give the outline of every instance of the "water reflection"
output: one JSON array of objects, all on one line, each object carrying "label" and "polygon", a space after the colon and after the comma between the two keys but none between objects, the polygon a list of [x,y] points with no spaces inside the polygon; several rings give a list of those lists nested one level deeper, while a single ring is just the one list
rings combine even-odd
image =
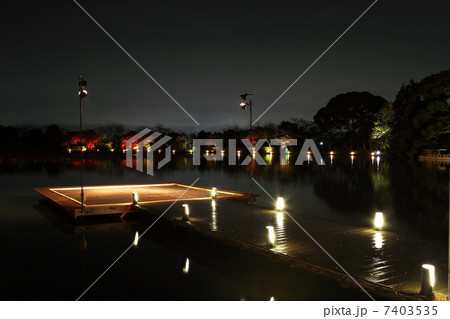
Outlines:
[{"label": "water reflection", "polygon": [[[348,154],[329,154],[332,165],[318,166],[313,160],[310,165],[295,166],[293,162],[282,166],[277,154],[270,165],[227,166],[227,161],[218,164],[204,165],[206,161],[202,159],[202,165],[192,166],[192,157],[175,156],[167,165],[156,171],[155,176],[150,177],[126,166],[125,160],[85,160],[85,169],[87,182],[93,185],[151,183],[174,181],[190,184],[198,175],[203,180],[210,180],[226,189],[233,189],[248,192],[249,178],[252,168],[254,177],[268,181],[277,193],[282,193],[288,198],[295,198],[290,205],[293,211],[301,211],[307,204],[309,214],[364,226],[372,227],[373,211],[384,211],[389,218],[388,230],[417,233],[434,237],[448,238],[448,193],[448,174],[450,163],[416,162],[393,161],[375,154],[375,163],[372,164],[371,157],[362,155],[355,159],[353,169],[348,164]],[[61,185],[77,185],[79,162],[68,158],[64,160],[24,162],[2,160],[0,164],[0,174],[4,179],[12,175],[15,184],[23,183],[26,187]],[[49,181],[48,176],[58,176]]]},{"label": "water reflection", "polygon": [[218,231],[217,222],[217,217],[216,204],[216,200],[212,199],[211,204],[212,211],[211,220],[211,229],[214,231]]},{"label": "water reflection", "polygon": [[280,212],[276,213],[276,224],[278,228],[283,229],[284,229],[284,214],[283,212]]},{"label": "water reflection", "polygon": [[374,236],[373,237],[374,247],[377,249],[381,249],[383,246],[383,237],[381,233],[382,232],[375,232]]},{"label": "water reflection", "polygon": [[285,213],[283,212],[277,212],[276,215],[276,220],[275,227],[276,246],[273,248],[278,252],[283,252],[285,251],[286,243],[286,236],[285,217]]},{"label": "water reflection", "polygon": [[139,233],[137,232],[136,231],[134,239],[133,244],[135,247],[138,245],[139,239]]},{"label": "water reflection", "polygon": [[188,274],[189,272],[189,267],[190,265],[189,258],[187,258],[186,257],[184,266],[182,270],[184,274]]},{"label": "water reflection", "polygon": [[271,151],[270,153],[265,155],[264,158],[265,162],[269,165],[271,165],[273,160],[273,154]]}]

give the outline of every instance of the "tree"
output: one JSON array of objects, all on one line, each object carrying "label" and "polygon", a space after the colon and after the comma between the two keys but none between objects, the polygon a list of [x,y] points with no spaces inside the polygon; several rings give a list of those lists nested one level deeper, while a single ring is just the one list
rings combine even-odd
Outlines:
[{"label": "tree", "polygon": [[96,129],[96,133],[97,133],[100,140],[100,144],[98,147],[106,149],[114,149],[121,150],[121,142],[122,138],[126,133],[126,129],[122,125],[118,124],[110,124],[103,127]]},{"label": "tree", "polygon": [[62,128],[55,124],[52,124],[47,126],[45,131],[43,134],[43,139],[44,147],[48,149],[55,150],[60,150],[64,141],[65,132]]},{"label": "tree", "polygon": [[395,119],[392,130],[392,152],[398,156],[404,156],[415,157],[422,148],[427,146],[450,145],[450,69],[435,75],[428,76],[416,84],[413,80],[407,85],[403,85],[397,95],[393,105],[395,113]]},{"label": "tree", "polygon": [[374,126],[371,135],[372,147],[378,149],[387,150],[390,145],[392,126],[394,122],[395,116],[395,111],[391,103],[388,102],[380,108],[379,112],[375,116]]},{"label": "tree", "polygon": [[314,117],[314,121],[322,132],[331,139],[330,144],[346,144],[351,149],[361,147],[365,149],[369,146],[370,135],[372,132],[376,115],[380,109],[387,101],[383,98],[379,96],[375,96],[368,92],[350,92],[338,95],[330,100],[326,106],[320,109]]}]

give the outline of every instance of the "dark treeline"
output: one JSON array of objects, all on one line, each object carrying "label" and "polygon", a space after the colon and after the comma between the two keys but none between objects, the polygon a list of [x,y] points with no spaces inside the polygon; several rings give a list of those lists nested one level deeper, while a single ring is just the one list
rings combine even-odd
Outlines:
[{"label": "dark treeline", "polygon": [[[450,69],[435,75],[429,76],[419,82],[411,81],[407,84],[402,84],[394,101],[388,101],[382,97],[366,92],[349,92],[335,96],[317,112],[312,121],[293,118],[276,123],[258,123],[253,129],[253,140],[266,139],[268,142],[266,146],[270,146],[270,139],[298,139],[300,146],[292,147],[293,151],[298,150],[304,139],[311,138],[325,150],[332,151],[363,151],[370,152],[378,150],[400,157],[416,157],[422,148],[450,146]],[[71,132],[53,123],[45,127],[23,126],[0,126],[0,151],[48,151],[68,151],[84,149],[90,151],[124,152],[126,146],[126,141],[143,128],[128,129],[118,123],[84,131],[82,145],[78,132]],[[209,132],[187,133],[174,131],[161,125],[148,127],[172,138],[169,142],[174,150],[188,152],[192,150],[194,139],[250,139],[250,128],[231,126],[219,132]]]}]

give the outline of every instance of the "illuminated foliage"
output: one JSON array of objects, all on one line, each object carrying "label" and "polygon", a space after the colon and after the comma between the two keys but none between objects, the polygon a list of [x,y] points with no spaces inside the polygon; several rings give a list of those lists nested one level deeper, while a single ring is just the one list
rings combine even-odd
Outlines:
[{"label": "illuminated foliage", "polygon": [[450,105],[449,101],[450,93],[450,69],[438,74],[427,77],[418,83],[412,81],[407,85],[402,86],[393,104],[395,112],[395,119],[392,131],[392,147],[394,152],[398,155],[407,155],[413,157],[417,155],[421,148],[437,145],[450,145]]}]

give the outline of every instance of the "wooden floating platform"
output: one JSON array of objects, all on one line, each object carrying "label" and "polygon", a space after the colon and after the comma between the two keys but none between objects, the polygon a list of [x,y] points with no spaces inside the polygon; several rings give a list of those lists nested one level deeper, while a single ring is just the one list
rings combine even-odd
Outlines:
[{"label": "wooden floating platform", "polygon": [[[139,205],[148,205],[167,202],[173,202],[179,199],[185,201],[194,201],[207,200],[211,199],[211,188],[196,186],[178,183],[166,183],[162,184],[126,185],[88,186],[82,188],[86,199],[84,205],[84,216],[88,216],[118,214],[122,214],[126,211],[133,212],[132,195],[135,191],[138,195],[138,201]],[[34,188],[34,190],[64,210],[75,219],[81,215],[81,191],[80,187],[45,187],[41,188]],[[217,198],[223,199],[230,198],[248,200],[254,198],[251,195],[233,191],[221,190],[217,190]]]}]

